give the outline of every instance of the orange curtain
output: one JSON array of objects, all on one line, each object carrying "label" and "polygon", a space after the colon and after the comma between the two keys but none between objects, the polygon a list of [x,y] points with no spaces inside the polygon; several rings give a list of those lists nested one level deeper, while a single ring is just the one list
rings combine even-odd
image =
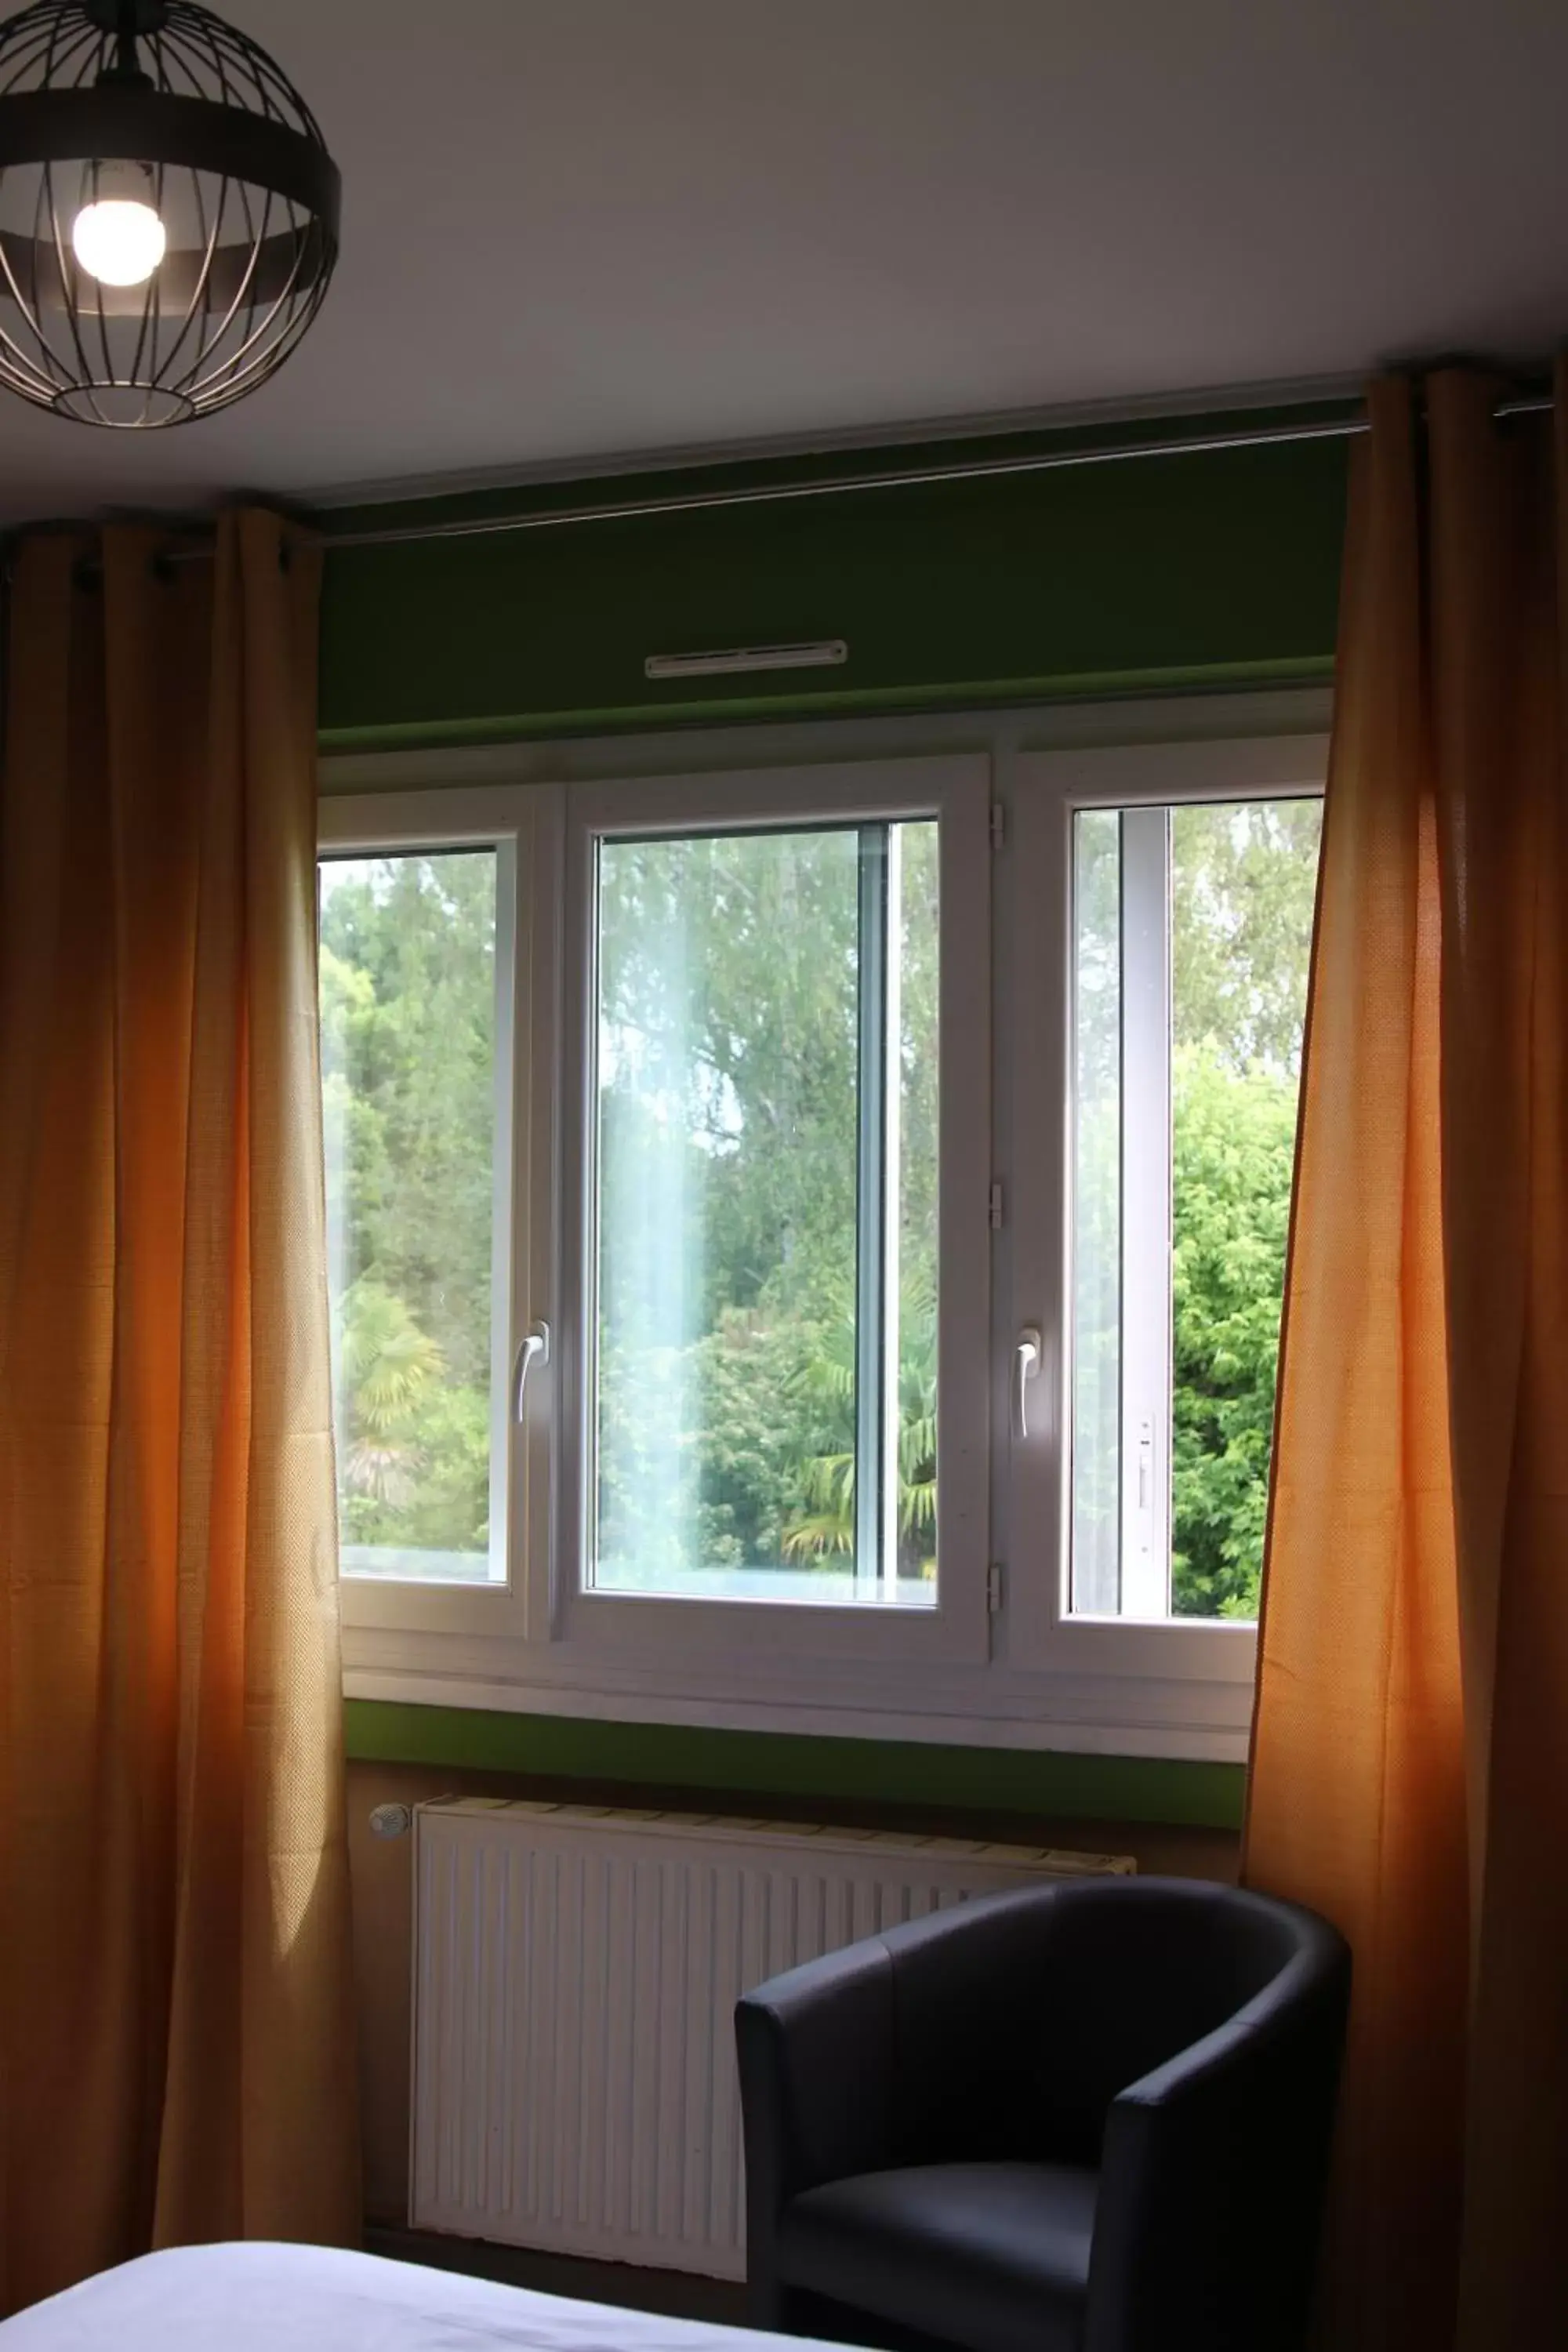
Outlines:
[{"label": "orange curtain", "polygon": [[166,540],[141,529],[31,539],[19,552],[12,599],[0,841],[0,2310],[19,2305],[154,2244],[247,2235],[351,2242],[359,2212],[315,984],[314,757],[318,560],[271,515],[249,511],[222,519],[214,561],[169,563]]},{"label": "orange curtain", "polygon": [[1503,387],[1475,371],[1373,386],[1370,434],[1355,457],[1290,1263],[1245,1866],[1251,1884],[1306,1901],[1340,1923],[1354,1947],[1356,1983],[1324,2284],[1322,2341],[1336,2352],[1523,2352],[1568,2338],[1568,376],[1552,418],[1492,421]]}]

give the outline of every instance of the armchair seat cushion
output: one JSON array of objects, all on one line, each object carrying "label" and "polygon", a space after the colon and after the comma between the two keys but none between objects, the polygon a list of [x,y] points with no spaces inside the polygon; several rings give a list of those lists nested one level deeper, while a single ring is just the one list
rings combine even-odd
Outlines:
[{"label": "armchair seat cushion", "polygon": [[1099,2175],[1092,2168],[1053,2164],[978,2162],[910,2167],[853,2176],[805,2192],[790,2201],[780,2219],[777,2253],[779,2275],[791,2284],[976,2352],[1077,2352],[1081,2343]]}]

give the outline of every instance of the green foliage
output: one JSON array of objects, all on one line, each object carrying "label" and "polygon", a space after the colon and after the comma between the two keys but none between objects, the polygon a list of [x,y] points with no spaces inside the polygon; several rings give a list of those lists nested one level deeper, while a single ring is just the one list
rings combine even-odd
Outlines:
[{"label": "green foliage", "polygon": [[425,1457],[419,1433],[421,1409],[430,1384],[441,1368],[440,1350],[414,1323],[403,1301],[368,1277],[350,1286],[342,1301],[341,1381],[349,1401],[350,1435],[343,1465],[343,1481],[348,1495],[397,1511],[414,1499]]},{"label": "green foliage", "polygon": [[[826,1446],[805,1462],[805,1509],[795,1512],[783,1540],[784,1556],[794,1560],[816,1560],[853,1555],[856,1506],[854,1321],[847,1305],[821,1334],[818,1350],[806,1359],[795,1376],[795,1389],[812,1397],[835,1423]],[[935,1288],[924,1266],[909,1270],[900,1287],[898,1466],[899,1573],[902,1577],[930,1578],[935,1575],[937,1332]]]},{"label": "green foliage", "polygon": [[1257,1615],[1266,1523],[1279,1323],[1292,1180],[1301,1039],[1315,898],[1321,803],[1309,800],[1179,809],[1173,814],[1173,1603],[1177,1613],[1250,1619]]},{"label": "green foliage", "polygon": [[[599,1557],[662,1581],[682,1568],[830,1567],[853,1552],[855,1464],[855,1213],[858,1135],[859,838],[855,830],[612,843],[600,855]],[[925,824],[900,828],[900,1574],[930,1573],[934,1559],[937,896],[936,827]]]},{"label": "green foliage", "polygon": [[1257,1063],[1289,1074],[1299,1073],[1321,825],[1321,801],[1300,799],[1182,807],[1172,814],[1172,905],[1173,1023],[1176,1045],[1211,1041],[1227,1066],[1241,1074]]},{"label": "green foliage", "polygon": [[333,1203],[347,1223],[344,1237],[352,1279],[372,1272],[405,1302],[415,1323],[438,1346],[449,1378],[460,1386],[488,1380],[490,1323],[490,1217],[494,1131],[494,863],[489,854],[455,854],[352,863],[329,873],[321,919],[321,994],[329,1137],[342,1112],[342,1186]]},{"label": "green foliage", "polygon": [[1173,1260],[1173,1597],[1176,1613],[1252,1618],[1257,1612],[1266,1515],[1279,1318],[1293,1163],[1297,1093],[1295,1079],[1259,1063],[1239,1076],[1209,1042],[1176,1048],[1173,1074],[1173,1188],[1176,1208]]},{"label": "green foliage", "polygon": [[321,990],[330,1244],[338,1297],[335,1376],[342,1532],[347,1542],[481,1553],[488,1548],[491,1166],[493,1150],[494,867],[489,856],[457,855],[351,863],[327,868],[322,893]]},{"label": "green foliage", "polygon": [[[600,1297],[613,1342],[635,1343],[649,1292],[643,1250],[680,1246],[695,1277],[686,1290],[686,1339],[712,1330],[723,1310],[753,1307],[787,1279],[792,1314],[820,1308],[822,1288],[852,1268],[855,1186],[857,836],[852,830],[802,835],[734,835],[606,844],[600,856],[601,1117],[606,1197]],[[682,1213],[683,1231],[645,1238],[630,1212],[657,1178]]]}]

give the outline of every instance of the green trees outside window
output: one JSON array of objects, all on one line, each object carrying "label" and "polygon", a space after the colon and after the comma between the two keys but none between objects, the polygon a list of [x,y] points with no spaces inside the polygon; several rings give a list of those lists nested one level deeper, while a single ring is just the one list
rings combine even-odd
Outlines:
[{"label": "green trees outside window", "polygon": [[[604,842],[598,865],[597,1506],[594,1575],[605,1588],[679,1592],[755,1593],[754,1571],[771,1571],[774,1592],[795,1595],[784,1571],[815,1571],[821,1599],[849,1599],[857,1561],[858,1157],[863,1142],[866,842],[860,828],[840,827]],[[874,829],[894,932],[887,946],[889,1086],[896,1090],[897,1365],[897,1583],[927,1586],[935,1571],[938,845],[934,821]]]},{"label": "green trees outside window", "polygon": [[491,1290],[496,1050],[496,856],[484,850],[322,862],[321,895],[320,987],[341,1539],[350,1572],[415,1573],[484,1581],[489,1574]]}]

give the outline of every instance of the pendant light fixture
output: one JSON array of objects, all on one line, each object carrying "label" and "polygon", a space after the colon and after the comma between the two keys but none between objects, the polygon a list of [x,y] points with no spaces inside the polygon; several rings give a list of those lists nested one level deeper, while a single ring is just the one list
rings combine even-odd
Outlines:
[{"label": "pendant light fixture", "polygon": [[280,366],[305,334],[325,294],[337,255],[340,177],[308,106],[267,52],[195,0],[39,0],[0,25],[0,384],[60,415],[90,425],[146,429],[209,415],[254,390]]}]

